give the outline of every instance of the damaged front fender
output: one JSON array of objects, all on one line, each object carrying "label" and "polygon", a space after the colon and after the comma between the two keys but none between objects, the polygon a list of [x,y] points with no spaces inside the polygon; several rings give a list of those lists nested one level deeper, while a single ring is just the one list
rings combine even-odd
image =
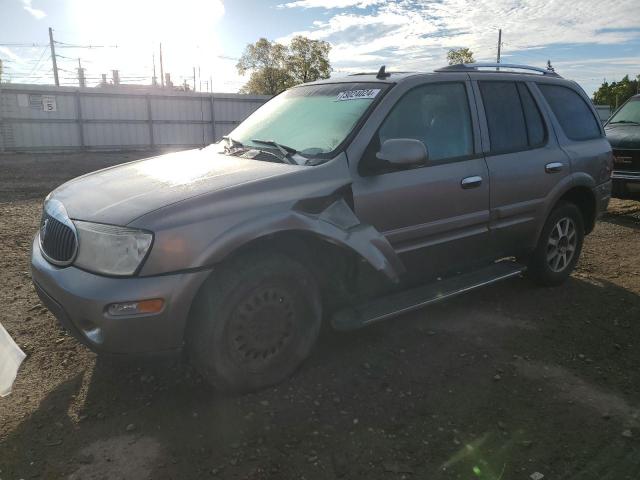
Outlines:
[{"label": "damaged front fender", "polygon": [[241,246],[263,237],[287,231],[312,233],[331,242],[352,250],[367,261],[375,269],[383,273],[392,281],[397,282],[401,274],[405,272],[405,267],[386,238],[371,225],[362,224],[344,199],[340,197],[319,213],[312,213],[295,209],[261,218],[254,218],[238,225],[214,240],[208,250],[211,254],[199,260],[204,264],[216,264]]}]

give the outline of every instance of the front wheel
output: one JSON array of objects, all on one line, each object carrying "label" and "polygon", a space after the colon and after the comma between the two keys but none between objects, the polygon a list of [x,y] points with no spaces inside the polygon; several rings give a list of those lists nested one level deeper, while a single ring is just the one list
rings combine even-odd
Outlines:
[{"label": "front wheel", "polygon": [[584,225],[582,215],[579,209],[575,204],[562,202],[550,214],[543,229],[536,248],[529,261],[528,268],[528,275],[539,284],[547,286],[555,286],[564,282],[572,272],[580,256],[584,237]]},{"label": "front wheel", "polygon": [[308,355],[318,335],[321,323],[321,311],[318,287],[313,277],[303,265],[283,254],[267,252],[253,252],[237,258],[221,266],[205,284],[196,301],[187,339],[192,360],[203,376],[218,389],[230,391],[252,391],[280,382],[292,373]]}]

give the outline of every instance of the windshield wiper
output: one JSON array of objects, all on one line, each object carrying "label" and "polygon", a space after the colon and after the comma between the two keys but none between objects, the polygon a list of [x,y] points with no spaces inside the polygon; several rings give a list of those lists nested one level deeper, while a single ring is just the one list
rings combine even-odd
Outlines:
[{"label": "windshield wiper", "polygon": [[299,153],[295,148],[283,145],[272,140],[251,139],[252,143],[262,144],[274,147],[282,154],[283,161],[287,163],[297,165],[297,162],[291,158],[291,155]]},{"label": "windshield wiper", "polygon": [[609,124],[627,124],[640,125],[640,123],[638,122],[626,120],[621,120],[617,121],[609,122]]},{"label": "windshield wiper", "polygon": [[224,136],[221,138],[225,140],[229,143],[228,144],[226,148],[246,148],[244,144],[234,139],[229,136]]}]

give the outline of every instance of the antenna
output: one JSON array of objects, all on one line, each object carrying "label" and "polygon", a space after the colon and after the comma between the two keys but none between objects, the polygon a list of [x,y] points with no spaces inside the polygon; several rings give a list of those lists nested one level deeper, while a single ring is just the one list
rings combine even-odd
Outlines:
[{"label": "antenna", "polygon": [[379,70],[376,76],[377,79],[384,79],[390,76],[390,73],[387,73],[385,69],[386,69],[386,65],[382,65]]}]

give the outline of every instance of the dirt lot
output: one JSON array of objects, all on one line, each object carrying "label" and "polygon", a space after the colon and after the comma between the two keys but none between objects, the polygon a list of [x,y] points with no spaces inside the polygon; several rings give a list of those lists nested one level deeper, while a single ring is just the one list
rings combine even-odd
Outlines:
[{"label": "dirt lot", "polygon": [[553,290],[536,287],[524,279],[514,280],[351,334],[325,333],[311,358],[293,378],[278,387],[242,397],[223,396],[203,385],[199,376],[181,359],[99,359],[58,328],[54,318],[41,307],[30,283],[28,261],[31,238],[36,229],[43,195],[65,179],[125,159],[122,155],[96,154],[77,156],[0,156],[0,306],[0,320],[28,355],[11,396],[0,400],[0,479],[57,478],[94,479],[188,479],[194,478],[301,479],[350,478],[373,479],[528,479],[537,471],[547,479],[640,479],[640,202],[613,201],[610,211],[586,242],[579,267],[567,284]]}]

